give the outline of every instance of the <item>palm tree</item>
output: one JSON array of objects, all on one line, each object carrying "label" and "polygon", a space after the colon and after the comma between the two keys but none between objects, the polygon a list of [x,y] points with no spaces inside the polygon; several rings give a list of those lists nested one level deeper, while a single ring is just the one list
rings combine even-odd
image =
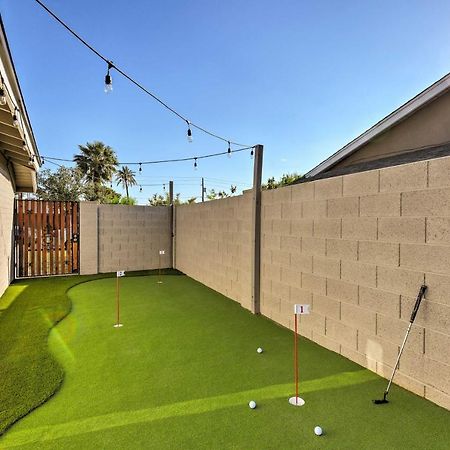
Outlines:
[{"label": "palm tree", "polygon": [[95,141],[84,145],[79,145],[79,149],[81,153],[74,156],[74,161],[82,174],[86,182],[92,184],[94,188],[94,192],[98,192],[101,186],[106,182],[112,180],[113,175],[117,170],[118,161],[115,151],[110,147],[99,141]]},{"label": "palm tree", "polygon": [[137,183],[135,177],[135,172],[134,172],[127,166],[122,166],[122,168],[118,171],[116,175],[117,185],[121,184],[121,185],[125,187],[127,200],[128,198],[129,200],[129,187],[137,185]]}]

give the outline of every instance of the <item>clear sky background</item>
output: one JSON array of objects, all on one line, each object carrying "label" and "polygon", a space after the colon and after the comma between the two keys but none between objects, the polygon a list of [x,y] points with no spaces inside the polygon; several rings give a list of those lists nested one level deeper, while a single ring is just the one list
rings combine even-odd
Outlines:
[{"label": "clear sky background", "polygon": [[[213,0],[132,0],[46,0],[47,5],[101,52],[192,121],[217,133],[246,144],[265,144],[264,179],[293,171],[304,173],[413,96],[450,71],[450,1],[385,1]],[[98,139],[113,147],[123,162],[193,156],[226,150],[227,145],[194,130],[194,143],[187,143],[185,124],[118,75],[113,74],[114,92],[108,96],[102,91],[106,65],[73,38],[32,0],[0,0],[1,10],[19,78],[40,151],[44,155],[72,158],[79,144]],[[247,152],[198,162],[200,170],[194,171],[191,162],[147,167],[138,178],[141,183],[161,185],[145,187],[142,194],[137,187],[132,193],[142,204],[154,192],[162,192],[162,183],[174,178],[175,188],[184,198],[200,194],[200,177],[206,177],[208,188],[224,189],[238,182],[241,189],[252,184],[252,163]]]}]

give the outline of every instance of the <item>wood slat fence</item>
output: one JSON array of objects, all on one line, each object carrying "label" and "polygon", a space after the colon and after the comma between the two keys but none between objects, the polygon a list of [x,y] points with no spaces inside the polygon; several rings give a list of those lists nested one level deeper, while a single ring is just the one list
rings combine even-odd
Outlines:
[{"label": "wood slat fence", "polygon": [[24,200],[17,199],[15,206],[15,257],[16,277],[20,278],[79,273],[79,202],[59,201]]}]

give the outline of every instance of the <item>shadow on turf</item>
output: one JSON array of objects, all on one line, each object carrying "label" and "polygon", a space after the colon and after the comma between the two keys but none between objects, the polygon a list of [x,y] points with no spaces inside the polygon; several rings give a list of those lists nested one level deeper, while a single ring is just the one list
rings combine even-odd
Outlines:
[{"label": "shadow on turf", "polygon": [[[263,388],[255,389],[217,396],[185,401],[161,406],[129,411],[122,411],[49,426],[40,427],[8,434],[2,442],[6,445],[21,445],[58,439],[75,435],[98,431],[140,423],[198,414],[202,414],[246,404],[249,398],[257,398],[260,402],[277,399],[287,399],[292,388],[292,383],[267,386]],[[325,390],[340,389],[359,384],[370,382],[379,378],[374,374],[364,369],[357,372],[348,372],[309,381],[302,382],[302,393],[306,394]]]}]

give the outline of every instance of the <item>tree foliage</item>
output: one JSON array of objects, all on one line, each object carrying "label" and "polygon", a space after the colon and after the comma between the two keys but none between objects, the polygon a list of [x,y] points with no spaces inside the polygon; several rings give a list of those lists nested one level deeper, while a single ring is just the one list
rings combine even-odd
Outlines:
[{"label": "tree foliage", "polygon": [[131,187],[137,185],[137,183],[135,177],[135,172],[131,170],[128,166],[122,166],[122,168],[121,169],[117,171],[116,176],[117,185],[121,185],[125,187],[126,193],[126,198],[129,199],[129,187]]},{"label": "tree foliage", "polygon": [[210,189],[206,195],[207,199],[209,200],[220,199],[229,197],[233,195],[237,192],[237,186],[233,185],[230,186],[230,190],[229,194],[226,190],[217,191],[214,189]]},{"label": "tree foliage", "polygon": [[[167,192],[163,195],[154,193],[153,196],[148,199],[148,202],[150,206],[168,206],[170,203],[170,197],[168,192]],[[175,205],[179,205],[182,203],[180,199],[180,193],[177,193],[174,198],[173,203]]]},{"label": "tree foliage", "polygon": [[[148,199],[148,202],[150,206],[165,206],[169,205],[169,193],[166,192],[164,195],[154,193],[153,196]],[[189,198],[186,202],[183,202],[180,197],[180,193],[177,193],[174,198],[173,203],[175,205],[190,204],[195,203],[197,197],[193,197]]]},{"label": "tree foliage", "polygon": [[40,200],[59,201],[78,201],[82,199],[84,195],[84,184],[82,180],[82,175],[80,171],[74,168],[62,166],[56,172],[49,169],[43,169],[37,173],[37,190],[36,195]]},{"label": "tree foliage", "polygon": [[92,199],[101,201],[101,197],[104,196],[104,184],[111,181],[114,174],[117,170],[118,160],[115,151],[110,147],[99,141],[95,141],[84,145],[79,145],[80,153],[74,156],[74,161],[78,170],[82,173],[83,179],[91,188],[90,195]]},{"label": "tree foliage", "polygon": [[267,182],[263,184],[262,185],[262,189],[270,190],[271,189],[275,189],[279,187],[287,186],[294,183],[302,178],[303,176],[295,172],[288,174],[284,174],[279,178],[281,179],[277,180],[273,177],[268,178]]}]

